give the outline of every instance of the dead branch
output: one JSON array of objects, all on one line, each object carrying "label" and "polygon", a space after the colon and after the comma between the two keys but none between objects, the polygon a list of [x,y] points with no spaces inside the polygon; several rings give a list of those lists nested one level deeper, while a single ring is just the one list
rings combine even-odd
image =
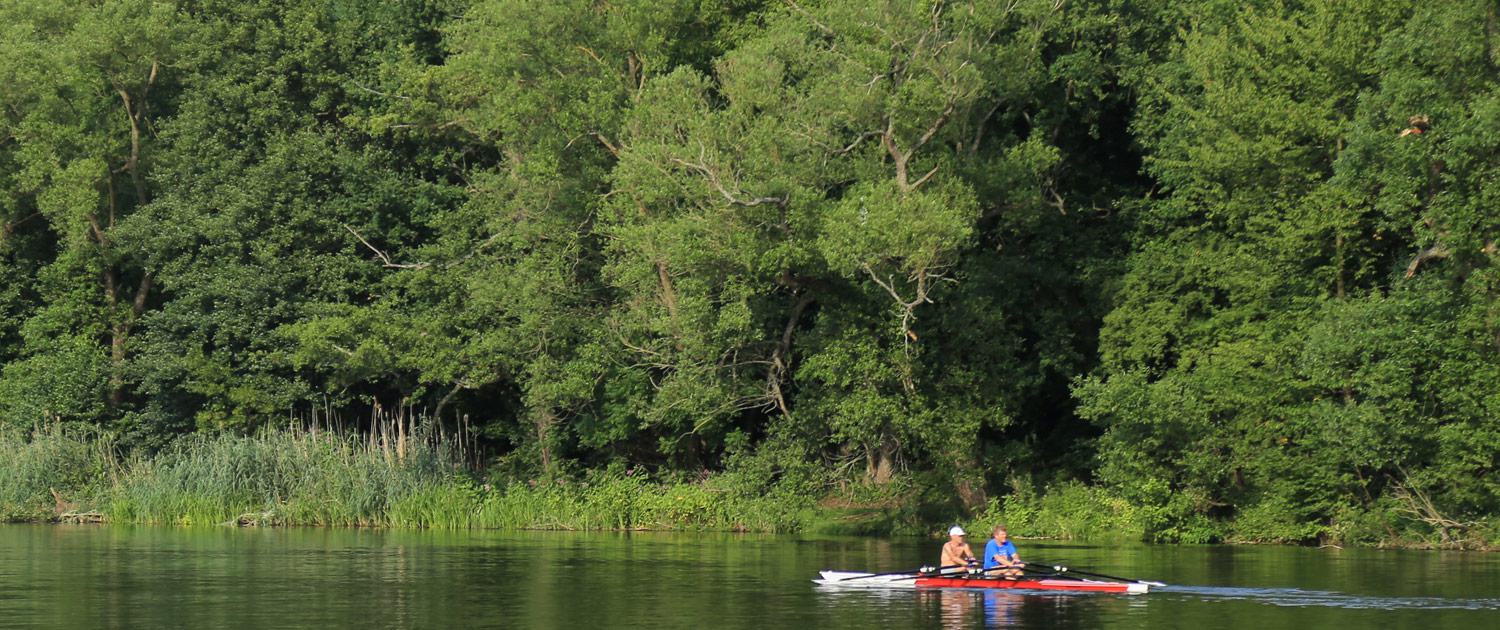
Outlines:
[{"label": "dead branch", "polygon": [[833,153],[836,155],[844,155],[852,151],[869,138],[881,136],[884,132],[882,131],[871,131],[863,133],[856,137],[853,141],[843,148]]},{"label": "dead branch", "polygon": [[1067,215],[1067,209],[1065,201],[1057,191],[1055,188],[1049,187],[1047,192],[1051,196],[1051,200],[1048,203],[1059,210],[1060,214]]},{"label": "dead branch", "polygon": [[497,232],[476,246],[468,253],[458,259],[447,262],[441,268],[448,269],[463,263],[473,258],[500,238],[506,232]]},{"label": "dead branch", "polygon": [[1451,254],[1450,250],[1444,243],[1439,242],[1417,254],[1417,256],[1411,261],[1406,270],[1404,276],[1406,278],[1412,278],[1415,274],[1421,265],[1430,260],[1446,258]]},{"label": "dead branch", "polygon": [[783,207],[790,199],[785,195],[778,197],[766,196],[747,199],[741,197],[742,193],[732,192],[726,188],[718,174],[703,163],[706,159],[706,147],[700,147],[700,163],[693,163],[677,158],[671,158],[672,162],[698,172],[703,175],[708,184],[731,204],[747,207],[752,207],[767,204],[771,204]]},{"label": "dead branch", "polygon": [[356,81],[351,83],[357,88],[362,91],[385,98],[393,98],[410,101],[410,97],[382,92],[365,86]]},{"label": "dead branch", "polygon": [[[915,295],[909,301],[896,290],[894,280],[890,278],[882,279],[868,263],[862,263],[861,267],[872,280],[889,294],[898,305],[901,315],[900,322],[905,355],[911,357],[911,344],[919,339],[912,329],[912,323],[915,319],[915,309],[925,303],[932,303],[929,293],[932,282],[945,280],[954,281],[939,273],[935,273],[925,269],[919,269],[911,273],[908,278],[909,282],[915,283]],[[903,383],[908,391],[914,391],[915,387],[911,377],[909,368],[902,378]]]},{"label": "dead branch", "polygon": [[601,65],[607,65],[603,59],[590,48],[580,45],[576,45],[575,47],[585,53],[597,63]]},{"label": "dead branch", "polygon": [[955,103],[949,102],[943,111],[918,140],[908,151],[908,155],[920,149],[927,144],[948,121],[950,117],[954,112],[956,108]]},{"label": "dead branch", "polygon": [[620,154],[620,149],[605,136],[601,133],[594,131],[588,133],[593,137],[614,157],[619,158]]},{"label": "dead branch", "polygon": [[18,227],[32,219],[42,216],[40,212],[33,212],[33,213],[16,221],[0,224],[0,243],[6,241],[15,231]]},{"label": "dead branch", "polygon": [[1404,503],[1398,510],[1434,528],[1439,534],[1444,545],[1459,544],[1463,535],[1478,523],[1452,519],[1443,515],[1429,496],[1411,483],[1405,471],[1399,468],[1402,479],[1392,479],[1393,496]]},{"label": "dead branch", "polygon": [[837,36],[834,31],[819,21],[809,12],[793,0],[783,0],[789,7],[806,18],[825,35],[832,37]]},{"label": "dead branch", "polygon": [[979,119],[969,150],[971,155],[976,155],[981,145],[987,130],[987,122],[1000,108],[1004,102],[1003,100],[998,100],[984,116]]},{"label": "dead branch", "polygon": [[425,262],[417,263],[394,263],[387,254],[373,245],[354,229],[346,224],[341,223],[339,224],[357,238],[362,244],[376,255],[382,262],[384,268],[403,269],[424,269],[430,266],[430,263]]}]

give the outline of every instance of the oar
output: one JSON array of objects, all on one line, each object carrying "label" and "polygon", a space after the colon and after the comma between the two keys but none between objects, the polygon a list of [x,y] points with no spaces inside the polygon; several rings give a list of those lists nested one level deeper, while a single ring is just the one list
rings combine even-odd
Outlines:
[{"label": "oar", "polygon": [[1069,573],[1124,582],[1130,582],[1144,584],[1151,586],[1164,587],[1168,585],[1162,582],[1121,577],[1073,569],[1063,565],[1052,565],[1051,568],[1058,574]]},{"label": "oar", "polygon": [[[921,570],[915,571],[901,571],[881,573],[870,574],[840,579],[839,582],[846,581],[865,579],[876,577],[883,577],[901,575],[914,574],[913,579],[920,576]],[[949,569],[964,567],[966,565],[951,565],[947,566],[939,567],[936,570],[940,575],[942,571]]]},{"label": "oar", "polygon": [[1067,570],[1067,567],[1054,567],[1048,566],[1038,567],[1028,564],[1024,564],[1019,567],[1014,567],[1026,572],[1034,573],[1040,576],[1046,576],[1070,579],[1085,579],[1083,578],[1073,578],[1070,576],[1064,576],[1058,569]]},{"label": "oar", "polygon": [[[901,580],[940,577],[953,577],[962,576],[967,573],[967,565],[948,565],[950,566],[939,567],[931,573],[924,574],[920,572],[914,575],[897,579]],[[961,568],[966,569],[962,571],[944,572],[945,569]]]}]

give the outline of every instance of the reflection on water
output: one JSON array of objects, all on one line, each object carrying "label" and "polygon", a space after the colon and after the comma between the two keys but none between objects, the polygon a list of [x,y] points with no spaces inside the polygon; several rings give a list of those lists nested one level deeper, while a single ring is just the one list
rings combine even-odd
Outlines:
[{"label": "reflection on water", "polygon": [[82,527],[0,525],[0,627],[348,627],[695,628],[733,629],[1110,628],[1485,628],[1500,626],[1500,554],[1368,551],[1323,552],[1299,548],[1046,544],[1027,541],[1024,550],[1073,566],[1162,580],[1174,585],[1143,596],[983,590],[829,589],[811,584],[819,569],[907,570],[931,557],[937,545],[929,540],[713,534],[387,531],[383,530]]},{"label": "reflection on water", "polygon": [[1010,627],[1016,625],[1019,608],[1024,604],[1027,596],[990,591],[981,593],[983,600],[984,623],[985,627]]},{"label": "reflection on water", "polygon": [[935,616],[942,628],[1007,628],[1030,627],[1061,628],[1083,628],[1098,627],[1103,621],[1099,614],[1117,607],[1119,596],[1094,594],[1071,594],[1067,593],[999,591],[990,589],[922,589],[914,593],[921,603],[935,610]]}]

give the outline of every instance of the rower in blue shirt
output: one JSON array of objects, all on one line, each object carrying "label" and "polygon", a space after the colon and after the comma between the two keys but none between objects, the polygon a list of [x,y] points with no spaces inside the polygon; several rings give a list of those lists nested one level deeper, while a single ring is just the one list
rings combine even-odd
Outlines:
[{"label": "rower in blue shirt", "polygon": [[1021,576],[1024,563],[1022,563],[1015,545],[1008,540],[1008,533],[1004,526],[996,526],[993,531],[993,538],[986,543],[983,561],[983,568],[987,574],[1013,578]]}]

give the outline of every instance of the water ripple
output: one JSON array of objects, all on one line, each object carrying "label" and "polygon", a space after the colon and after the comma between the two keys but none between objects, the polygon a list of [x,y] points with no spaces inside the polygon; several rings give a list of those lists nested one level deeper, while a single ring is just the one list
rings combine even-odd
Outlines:
[{"label": "water ripple", "polygon": [[1355,595],[1331,591],[1306,590],[1293,588],[1259,588],[1175,586],[1153,588],[1152,593],[1169,593],[1188,596],[1205,601],[1220,600],[1245,600],[1282,607],[1320,607],[1356,609],[1398,610],[1407,609],[1446,610],[1500,610],[1500,598],[1459,599],[1434,597],[1391,597]]}]

